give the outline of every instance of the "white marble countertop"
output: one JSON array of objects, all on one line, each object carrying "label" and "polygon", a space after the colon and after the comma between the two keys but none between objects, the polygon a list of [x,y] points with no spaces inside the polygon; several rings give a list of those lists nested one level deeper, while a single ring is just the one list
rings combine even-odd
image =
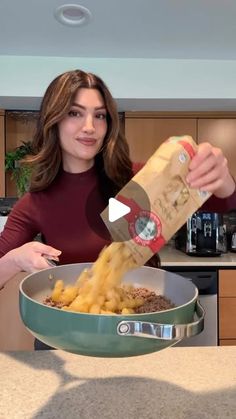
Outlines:
[{"label": "white marble countertop", "polygon": [[236,266],[236,253],[232,253],[230,252],[223,254],[219,256],[212,257],[208,257],[188,256],[184,252],[177,250],[173,247],[169,245],[166,245],[160,250],[159,255],[161,260],[161,264],[163,268],[168,266],[185,267],[203,266],[208,267],[232,267],[233,270]]},{"label": "white marble countertop", "polygon": [[0,419],[7,419],[111,419],[221,419],[225,418],[236,419],[236,346],[215,347],[170,348],[148,355],[130,358],[113,359],[84,357],[60,351],[14,352],[0,353],[0,386],[1,390],[0,403]]}]

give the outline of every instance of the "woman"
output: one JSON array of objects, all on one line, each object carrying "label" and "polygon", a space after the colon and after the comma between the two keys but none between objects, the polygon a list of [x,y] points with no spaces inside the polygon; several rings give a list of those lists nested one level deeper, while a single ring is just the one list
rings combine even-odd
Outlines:
[{"label": "woman", "polygon": [[[21,271],[34,272],[48,267],[47,258],[57,260],[62,264],[69,263],[94,261],[103,247],[111,241],[99,214],[107,205],[109,197],[113,196],[130,180],[133,175],[127,142],[119,130],[119,120],[115,103],[107,87],[98,76],[78,70],[66,72],[54,79],[47,89],[42,102],[38,124],[33,143],[34,156],[30,159],[33,169],[30,191],[18,201],[11,213],[0,237],[0,287],[4,285],[12,276]],[[197,153],[191,162],[187,180],[191,186],[212,192],[219,198],[227,198],[235,192],[235,183],[228,170],[227,162],[220,149],[212,147],[209,143],[204,143],[199,146]],[[32,241],[39,232],[42,236],[43,243]]]}]

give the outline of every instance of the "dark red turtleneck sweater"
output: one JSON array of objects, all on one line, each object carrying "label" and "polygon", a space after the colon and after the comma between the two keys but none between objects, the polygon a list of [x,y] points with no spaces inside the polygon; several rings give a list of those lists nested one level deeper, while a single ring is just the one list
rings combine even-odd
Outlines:
[{"label": "dark red turtleneck sweater", "polygon": [[100,216],[101,211],[106,207],[106,203],[102,196],[102,192],[99,187],[98,178],[94,167],[87,171],[79,174],[73,174],[62,171],[51,185],[44,191],[32,193],[27,193],[17,202],[8,218],[4,231],[0,236],[0,257],[12,249],[20,246],[27,242],[32,241],[38,233],[42,234],[44,242],[62,251],[60,258],[60,263],[63,264],[81,262],[94,261],[103,247],[110,243],[109,235],[105,226]]}]

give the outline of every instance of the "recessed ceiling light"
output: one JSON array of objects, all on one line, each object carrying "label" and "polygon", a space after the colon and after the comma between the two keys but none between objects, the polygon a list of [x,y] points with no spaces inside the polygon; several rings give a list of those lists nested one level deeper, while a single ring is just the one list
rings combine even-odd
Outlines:
[{"label": "recessed ceiling light", "polygon": [[88,23],[90,20],[92,16],[90,11],[86,8],[80,5],[76,4],[65,4],[60,6],[56,9],[54,14],[57,21],[65,25],[70,26],[80,26]]}]

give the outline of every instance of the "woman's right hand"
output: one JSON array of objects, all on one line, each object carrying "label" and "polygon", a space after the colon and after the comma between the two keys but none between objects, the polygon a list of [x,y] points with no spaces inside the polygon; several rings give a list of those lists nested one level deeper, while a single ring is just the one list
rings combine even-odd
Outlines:
[{"label": "woman's right hand", "polygon": [[30,242],[23,245],[22,246],[12,250],[8,254],[8,258],[9,256],[16,267],[21,271],[25,271],[31,273],[36,272],[40,270],[48,268],[50,266],[47,262],[46,258],[58,261],[61,251],[56,249],[52,247],[36,241]]}]

